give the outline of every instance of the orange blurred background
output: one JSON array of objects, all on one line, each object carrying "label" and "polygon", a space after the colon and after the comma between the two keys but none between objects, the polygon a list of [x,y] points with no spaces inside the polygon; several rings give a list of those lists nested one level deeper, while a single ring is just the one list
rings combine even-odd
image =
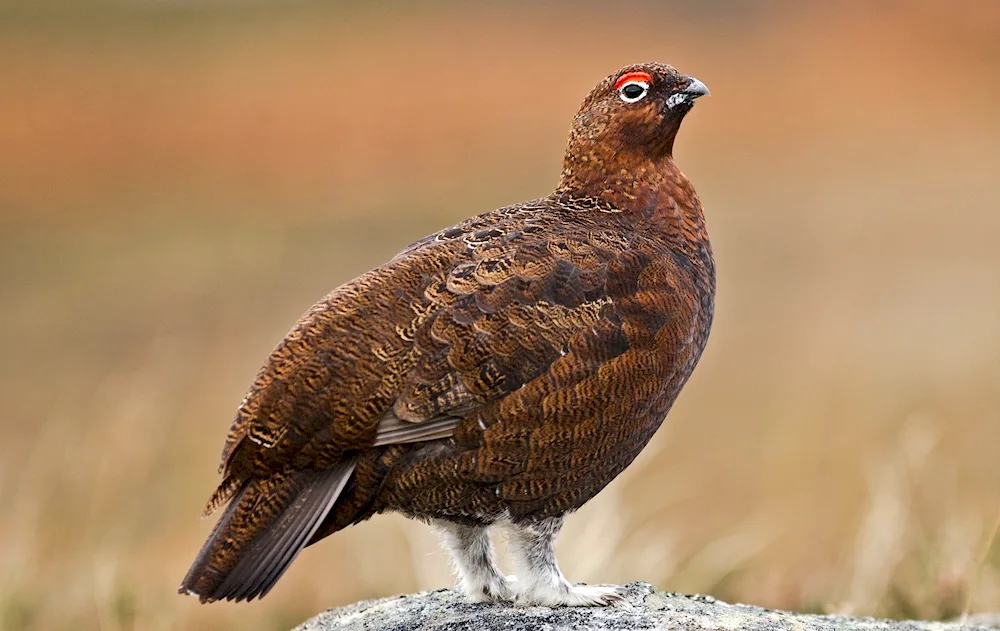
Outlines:
[{"label": "orange blurred background", "polygon": [[929,618],[1000,609],[1000,543],[993,540],[1000,504],[1000,4],[993,0],[856,3],[735,1],[485,3],[239,3],[162,0],[39,2],[0,5],[0,401],[0,629],[283,629],[331,605],[450,584],[447,559],[427,527],[392,516],[376,518],[305,551],[272,593],[260,603],[203,605],[173,592],[212,524],[197,518],[216,481],[217,456],[236,406],[269,350],[313,301],[422,236],[470,215],[549,192],[557,180],[569,120],[590,88],[613,69],[636,61],[665,60],[713,89],[686,120],[674,153],[704,200],[719,270],[718,313],[705,357],[664,427],[639,461],[567,524],[559,556],[570,579],[591,582],[653,581],[658,587],[783,608]]}]

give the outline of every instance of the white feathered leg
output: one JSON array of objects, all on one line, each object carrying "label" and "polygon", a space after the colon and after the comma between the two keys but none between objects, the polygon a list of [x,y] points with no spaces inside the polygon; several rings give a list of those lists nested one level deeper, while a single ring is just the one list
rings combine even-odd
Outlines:
[{"label": "white feathered leg", "polygon": [[554,547],[556,537],[562,525],[562,517],[544,519],[531,524],[509,524],[509,548],[513,555],[518,578],[514,586],[516,591],[514,601],[519,604],[549,606],[605,606],[624,599],[620,588],[603,586],[573,585],[566,580],[557,564]]},{"label": "white feathered leg", "polygon": [[442,543],[450,554],[455,571],[461,582],[462,588],[470,602],[510,601],[514,598],[510,584],[497,567],[495,554],[488,533],[488,527],[463,525],[436,519],[433,524],[442,532]]}]

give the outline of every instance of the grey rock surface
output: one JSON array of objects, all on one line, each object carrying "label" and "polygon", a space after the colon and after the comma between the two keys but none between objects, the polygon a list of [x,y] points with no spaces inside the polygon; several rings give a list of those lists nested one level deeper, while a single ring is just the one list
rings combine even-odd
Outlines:
[{"label": "grey rock surface", "polygon": [[517,607],[501,604],[467,604],[455,590],[441,590],[368,601],[324,612],[301,625],[294,631],[455,631],[468,629],[479,631],[631,631],[664,629],[689,631],[758,630],[776,630],[803,631],[843,629],[858,631],[954,631],[961,629],[997,630],[993,626],[933,622],[897,621],[839,616],[826,616],[775,611],[752,606],[727,604],[707,596],[692,596],[663,592],[646,583],[632,583],[626,586],[626,600],[612,607],[600,608],[569,608]]}]

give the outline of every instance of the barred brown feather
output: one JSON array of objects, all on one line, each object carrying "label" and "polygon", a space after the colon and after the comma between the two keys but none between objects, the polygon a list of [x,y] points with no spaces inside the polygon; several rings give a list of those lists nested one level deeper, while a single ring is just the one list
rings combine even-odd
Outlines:
[{"label": "barred brown feather", "polygon": [[[559,188],[547,197],[476,216],[412,244],[387,263],[339,287],[310,309],[271,353],[238,410],[221,457],[224,479],[206,511],[230,504],[180,587],[205,599],[251,599],[267,592],[302,547],[380,512],[393,511],[416,517],[485,525],[503,517],[524,524],[558,516],[582,506],[631,463],[656,431],[694,368],[707,341],[713,310],[715,271],[699,198],[672,158],[674,136],[690,105],[676,96],[695,81],[662,64],[640,64],[612,74],[591,92],[574,120]],[[616,85],[627,73],[650,78],[650,98],[634,103],[620,97]]]}]

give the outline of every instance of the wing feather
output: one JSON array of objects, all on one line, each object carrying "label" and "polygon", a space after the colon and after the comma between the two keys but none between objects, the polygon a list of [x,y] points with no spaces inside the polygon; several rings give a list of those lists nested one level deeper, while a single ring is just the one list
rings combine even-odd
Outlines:
[{"label": "wing feather", "polygon": [[576,344],[598,345],[609,335],[614,348],[621,347],[620,321],[607,289],[608,270],[629,237],[629,226],[597,225],[580,215],[571,221],[528,204],[477,217],[416,243],[386,264],[342,286],[311,308],[270,355],[239,409],[223,453],[223,482],[207,508],[220,508],[248,479],[264,479],[288,468],[328,470],[352,455],[374,447],[437,440],[455,435],[464,420],[544,374]]},{"label": "wing feather", "polygon": [[373,446],[380,446],[433,440],[450,437],[453,433],[454,429],[462,419],[458,417],[443,417],[418,423],[403,421],[391,414],[387,414],[379,424],[377,435]]}]

